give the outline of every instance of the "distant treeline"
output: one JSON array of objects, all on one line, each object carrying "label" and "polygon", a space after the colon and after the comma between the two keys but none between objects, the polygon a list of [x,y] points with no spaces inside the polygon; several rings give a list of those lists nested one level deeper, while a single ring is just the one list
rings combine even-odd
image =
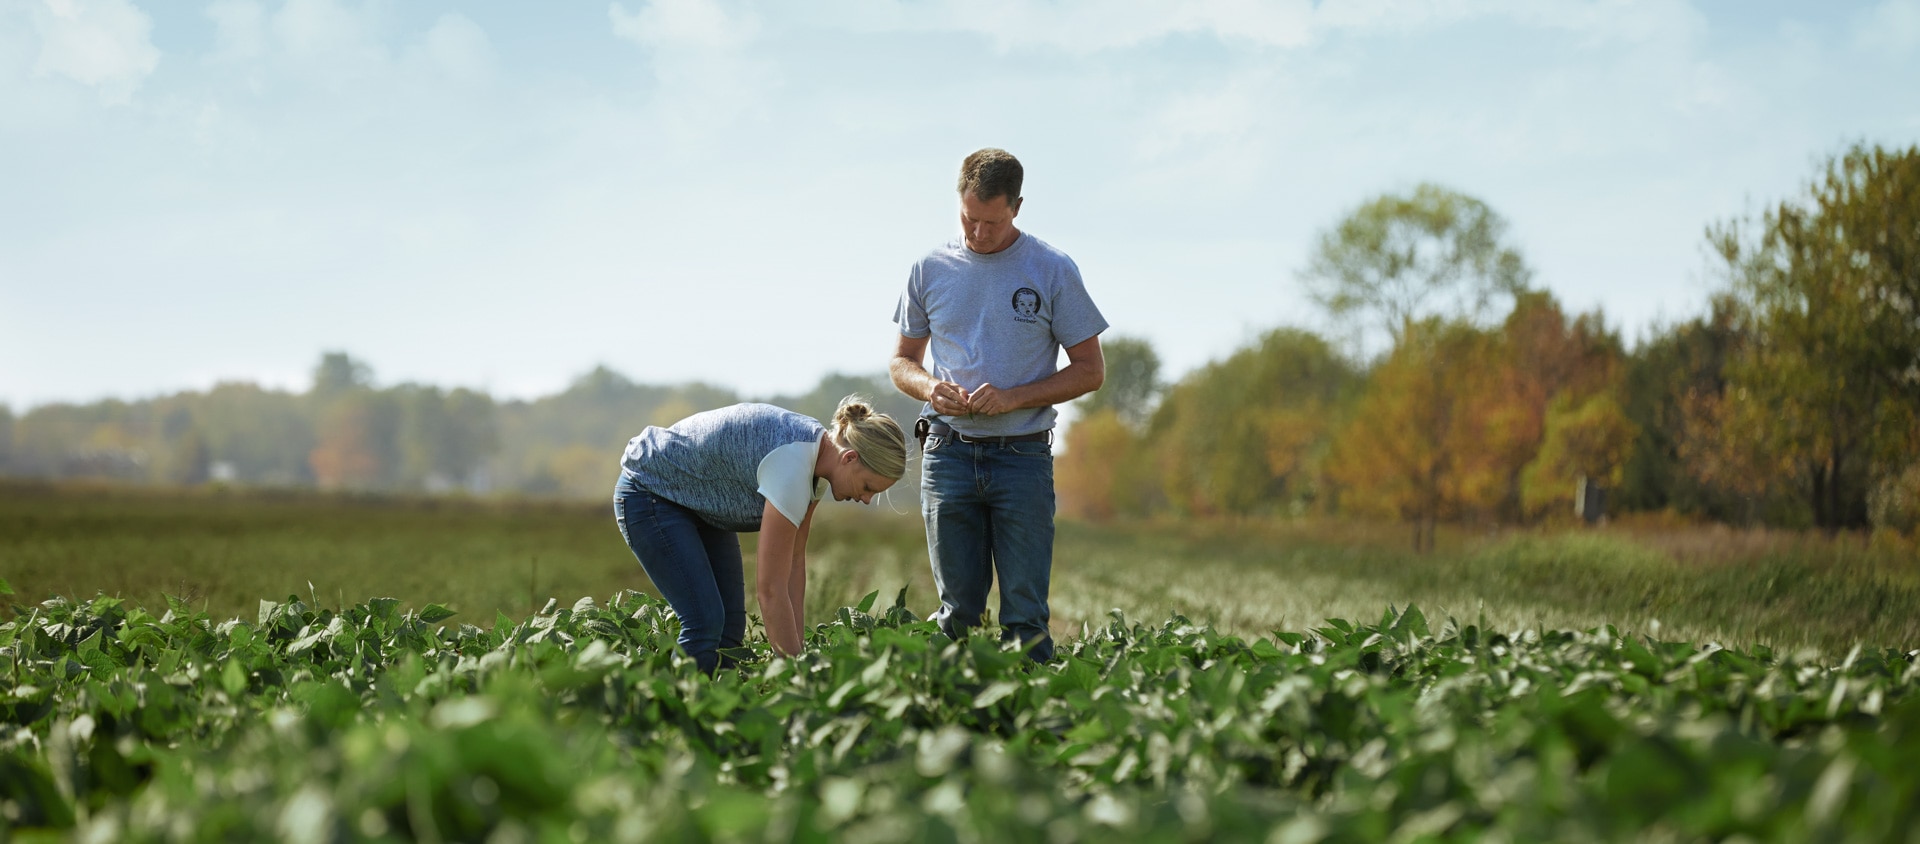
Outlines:
[{"label": "distant treeline", "polygon": [[1504,240],[1504,223],[1479,201],[1433,186],[1371,200],[1323,235],[1302,280],[1328,313],[1379,327],[1392,338],[1389,353],[1358,363],[1316,334],[1284,328],[1163,388],[1151,347],[1117,338],[1109,342],[1109,387],[1092,397],[1057,470],[1063,512],[1094,520],[1167,512],[1201,514],[1340,513],[1400,519],[1410,524],[1416,547],[1430,547],[1435,524],[1513,525],[1572,518],[1580,480],[1602,488],[1606,510],[1663,511],[1731,523],[1912,532],[1920,521],[1920,151],[1855,147],[1830,160],[1801,196],[1706,231],[1723,279],[1705,316],[1656,328],[1630,351],[1599,312],[1570,316],[1552,296],[1532,287],[1526,263]]},{"label": "distant treeline", "polygon": [[[239,485],[395,492],[500,492],[578,497],[611,495],[620,452],[627,440],[648,425],[666,425],[695,412],[746,400],[730,389],[703,384],[660,386],[637,383],[604,367],[594,369],[557,394],[530,401],[492,399],[487,393],[412,384],[376,387],[369,367],[342,352],[324,354],[307,393],[265,389],[250,383],[223,383],[205,392],[184,392],[148,400],[44,405],[16,417],[0,406],[0,474],[51,479],[85,478],[178,484],[225,483]],[[898,393],[884,376],[835,375],[805,394],[761,399],[826,421],[844,395],[861,392],[908,425],[920,405]]]},{"label": "distant treeline", "polygon": [[[1653,329],[1630,350],[1600,312],[1572,315],[1533,282],[1500,217],[1479,200],[1432,185],[1369,200],[1323,234],[1300,281],[1338,323],[1384,331],[1391,349],[1363,361],[1323,335],[1286,327],[1166,385],[1151,345],[1118,332],[1106,338],[1107,384],[1082,401],[1056,470],[1062,514],[1092,520],[1159,515],[1349,515],[1404,520],[1423,549],[1440,522],[1492,527],[1573,518],[1577,489],[1585,512],[1659,511],[1738,524],[1914,531],[1920,519],[1920,151],[1857,147],[1831,159],[1800,197],[1706,231],[1723,278],[1706,315]],[[711,385],[647,386],[600,367],[558,394],[532,401],[497,401],[483,393],[408,384],[377,388],[365,366],[338,352],[324,357],[306,394],[234,384],[143,401],[39,406],[17,419],[0,407],[0,472],[24,476],[412,491],[460,490],[572,496],[609,495],[620,445],[641,429],[742,398]],[[830,375],[808,394],[763,399],[825,420],[841,396],[859,391],[906,423],[920,407],[879,375]]]}]

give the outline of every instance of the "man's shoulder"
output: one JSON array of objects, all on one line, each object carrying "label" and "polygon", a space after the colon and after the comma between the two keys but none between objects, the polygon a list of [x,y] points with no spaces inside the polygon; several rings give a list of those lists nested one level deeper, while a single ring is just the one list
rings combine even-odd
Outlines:
[{"label": "man's shoulder", "polygon": [[1028,241],[1026,247],[1028,251],[1027,260],[1039,263],[1059,263],[1069,265],[1074,265],[1074,261],[1063,250],[1044,240],[1027,232],[1022,231],[1022,239]]},{"label": "man's shoulder", "polygon": [[929,249],[917,262],[923,265],[930,263],[948,263],[965,260],[968,255],[961,240],[956,237]]}]

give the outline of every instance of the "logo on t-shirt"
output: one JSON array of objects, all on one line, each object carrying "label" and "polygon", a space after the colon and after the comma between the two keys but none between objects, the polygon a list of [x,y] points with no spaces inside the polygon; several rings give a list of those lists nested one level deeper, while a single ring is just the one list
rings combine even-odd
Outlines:
[{"label": "logo on t-shirt", "polygon": [[1041,305],[1041,298],[1038,292],[1030,288],[1022,287],[1015,292],[1011,301],[1015,320],[1027,323],[1034,323],[1039,321],[1038,316]]}]

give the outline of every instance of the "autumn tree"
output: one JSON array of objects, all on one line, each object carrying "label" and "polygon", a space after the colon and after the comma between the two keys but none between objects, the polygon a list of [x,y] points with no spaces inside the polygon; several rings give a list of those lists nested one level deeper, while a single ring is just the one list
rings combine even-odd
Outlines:
[{"label": "autumn tree", "polygon": [[1574,391],[1563,392],[1553,400],[1546,415],[1543,440],[1535,458],[1528,463],[1523,473],[1522,500],[1530,518],[1554,508],[1570,511],[1575,479],[1586,478],[1609,488],[1617,486],[1637,431],[1617,401],[1614,391],[1605,389],[1582,398]]},{"label": "autumn tree", "polygon": [[1920,150],[1888,151],[1857,146],[1832,160],[1800,201],[1780,203],[1757,218],[1716,226],[1708,236],[1725,263],[1746,324],[1747,340],[1727,366],[1729,388],[1718,411],[1733,430],[1746,432],[1799,489],[1814,525],[1830,530],[1867,525],[1867,497],[1873,483],[1902,469],[1913,444],[1913,419],[1920,400],[1920,279]]},{"label": "autumn tree", "polygon": [[[1554,407],[1559,406],[1562,414],[1571,413],[1618,389],[1625,355],[1619,337],[1607,328],[1598,310],[1569,318],[1555,298],[1547,291],[1526,291],[1516,295],[1514,307],[1496,335],[1501,357],[1492,374],[1500,383],[1480,412],[1487,415],[1489,446],[1494,450],[1502,485],[1492,515],[1506,523],[1533,519],[1554,501],[1570,498],[1572,487],[1580,475],[1595,479],[1616,479],[1618,466],[1594,467],[1584,472],[1570,468],[1565,455],[1556,455],[1541,464],[1542,451],[1552,435]],[[1590,406],[1580,418],[1590,421],[1607,406],[1617,410],[1617,403]],[[1581,466],[1592,462],[1582,457]]]},{"label": "autumn tree", "polygon": [[[1765,521],[1804,526],[1805,518],[1791,518],[1789,513],[1806,510],[1800,498],[1782,489],[1793,483],[1794,468],[1769,440],[1768,423],[1755,405],[1734,390],[1692,389],[1682,396],[1679,409],[1683,434],[1677,447],[1681,467],[1690,482],[1728,498],[1725,520],[1743,524]],[[1769,506],[1789,501],[1788,507]]]},{"label": "autumn tree", "polygon": [[308,459],[316,482],[323,489],[371,490],[388,488],[397,474],[399,459],[397,444],[400,422],[399,408],[391,395],[362,389],[336,396],[322,408],[316,427],[316,444]]},{"label": "autumn tree", "polygon": [[1498,391],[1501,353],[1494,334],[1463,323],[1428,319],[1410,324],[1398,347],[1373,371],[1365,393],[1333,443],[1328,473],[1343,486],[1343,509],[1399,518],[1411,526],[1415,551],[1431,551],[1439,521],[1492,510],[1506,487],[1498,446],[1489,437],[1489,415],[1481,411]]},{"label": "autumn tree", "polygon": [[1891,150],[1857,145],[1830,163],[1821,180],[1813,186],[1811,200],[1818,231],[1799,230],[1781,241],[1808,250],[1830,249],[1835,266],[1842,269],[1839,285],[1858,301],[1860,331],[1872,339],[1861,365],[1889,388],[1895,401],[1910,409],[1920,407],[1920,146]]},{"label": "autumn tree", "polygon": [[1704,391],[1717,396],[1724,388],[1724,365],[1734,339],[1734,302],[1723,294],[1714,298],[1709,314],[1668,326],[1657,326],[1637,344],[1625,361],[1622,408],[1638,432],[1622,471],[1622,478],[1613,500],[1624,510],[1672,509],[1677,512],[1727,518],[1728,501],[1718,500],[1713,493],[1690,477],[1681,461],[1680,444],[1688,435],[1683,407],[1687,395]]},{"label": "autumn tree", "polygon": [[1060,514],[1065,517],[1098,522],[1111,520],[1124,509],[1120,500],[1127,493],[1118,487],[1127,464],[1137,461],[1138,443],[1133,433],[1112,407],[1098,409],[1080,417],[1066,431],[1064,445],[1056,460],[1055,479]]},{"label": "autumn tree", "polygon": [[1475,320],[1497,306],[1498,301],[1526,289],[1530,273],[1518,252],[1506,242],[1506,221],[1478,199],[1432,184],[1420,184],[1408,195],[1385,194],[1366,201],[1320,237],[1302,279],[1313,299],[1337,318],[1372,318],[1398,346],[1410,324],[1426,316],[1458,320]]},{"label": "autumn tree", "polygon": [[1064,446],[1056,462],[1056,486],[1062,515],[1092,521],[1105,521],[1120,516],[1142,516],[1160,500],[1157,480],[1143,435],[1153,414],[1162,386],[1159,382],[1160,360],[1148,340],[1120,336],[1101,341],[1108,375],[1101,389],[1077,401],[1078,418],[1066,429]]},{"label": "autumn tree", "polygon": [[1359,379],[1352,367],[1323,339],[1307,331],[1282,328],[1264,335],[1256,344],[1196,371],[1168,390],[1149,430],[1166,499],[1177,510],[1199,513],[1249,514],[1264,511],[1292,512],[1311,506],[1319,497],[1320,466],[1334,424],[1353,395]]},{"label": "autumn tree", "polygon": [[399,471],[398,439],[401,415],[393,396],[372,389],[372,370],[343,353],[326,353],[315,370],[313,387],[307,396],[316,420],[316,441],[308,459],[316,484],[326,489],[379,489],[387,487]]}]

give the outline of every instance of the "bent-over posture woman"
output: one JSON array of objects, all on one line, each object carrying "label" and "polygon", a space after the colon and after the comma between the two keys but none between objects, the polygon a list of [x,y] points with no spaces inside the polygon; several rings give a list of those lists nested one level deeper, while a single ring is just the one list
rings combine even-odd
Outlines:
[{"label": "bent-over posture woman", "polygon": [[737,532],[759,532],[756,591],[768,639],[777,652],[791,656],[802,648],[806,565],[805,548],[815,504],[830,491],[835,499],[867,503],[905,474],[906,439],[898,423],[851,395],[835,410],[831,431],[813,418],[766,404],[744,403],[692,415],[666,428],[650,427],[628,442],[613,506],[620,531],[646,573],[682,621],[678,644],[708,674],[731,660],[731,652],[742,645],[745,633],[744,574]]}]

